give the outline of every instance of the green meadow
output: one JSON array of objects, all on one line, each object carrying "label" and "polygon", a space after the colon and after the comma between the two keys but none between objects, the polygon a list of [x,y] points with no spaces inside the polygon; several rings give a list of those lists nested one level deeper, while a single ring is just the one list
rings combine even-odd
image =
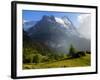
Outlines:
[{"label": "green meadow", "polygon": [[38,42],[34,41],[24,41],[23,46],[23,66],[22,64],[23,69],[35,69],[50,68],[54,68],[69,67],[78,67],[91,66],[91,52],[89,51],[81,51],[75,48],[73,44],[72,43],[69,47],[69,51],[67,48],[66,51],[67,49],[67,53],[62,53],[54,51],[48,47]]},{"label": "green meadow", "polygon": [[68,58],[56,61],[47,62],[41,63],[34,63],[36,64],[32,63],[29,63],[23,64],[23,69],[35,69],[48,68],[55,68],[68,67],[79,67],[90,66],[91,64],[90,54],[85,54],[87,55],[79,58],[67,59]]}]

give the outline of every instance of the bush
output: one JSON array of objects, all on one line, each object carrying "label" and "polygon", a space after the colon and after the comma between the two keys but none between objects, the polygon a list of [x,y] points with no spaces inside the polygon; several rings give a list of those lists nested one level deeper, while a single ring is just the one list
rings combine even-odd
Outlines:
[{"label": "bush", "polygon": [[38,54],[36,54],[33,58],[33,63],[40,63],[42,60],[42,55]]},{"label": "bush", "polygon": [[91,52],[90,51],[86,51],[87,54],[91,54]]},{"label": "bush", "polygon": [[80,55],[76,53],[77,54],[73,54],[72,58],[79,58],[80,56]]},{"label": "bush", "polygon": [[23,62],[24,63],[30,63],[30,59],[25,59],[24,57]]},{"label": "bush", "polygon": [[76,53],[79,54],[81,56],[86,56],[86,55],[85,51],[80,51]]},{"label": "bush", "polygon": [[51,60],[47,57],[47,56],[43,56],[42,58],[42,62],[47,62]]}]

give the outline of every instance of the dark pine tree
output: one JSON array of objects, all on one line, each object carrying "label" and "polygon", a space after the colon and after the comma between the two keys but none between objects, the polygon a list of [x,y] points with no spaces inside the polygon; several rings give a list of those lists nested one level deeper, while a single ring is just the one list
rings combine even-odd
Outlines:
[{"label": "dark pine tree", "polygon": [[73,45],[71,45],[69,51],[69,56],[73,58],[81,57],[78,55],[80,54],[77,54],[76,50]]}]

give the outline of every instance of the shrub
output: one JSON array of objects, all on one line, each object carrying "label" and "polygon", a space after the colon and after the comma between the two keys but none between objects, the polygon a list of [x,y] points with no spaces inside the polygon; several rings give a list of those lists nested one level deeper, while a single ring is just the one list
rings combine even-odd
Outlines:
[{"label": "shrub", "polygon": [[91,52],[90,51],[86,51],[87,54],[91,54]]},{"label": "shrub", "polygon": [[42,55],[38,54],[36,54],[33,58],[33,63],[40,63],[42,59]]},{"label": "shrub", "polygon": [[80,51],[76,53],[79,54],[81,56],[86,56],[86,55],[85,51]]}]

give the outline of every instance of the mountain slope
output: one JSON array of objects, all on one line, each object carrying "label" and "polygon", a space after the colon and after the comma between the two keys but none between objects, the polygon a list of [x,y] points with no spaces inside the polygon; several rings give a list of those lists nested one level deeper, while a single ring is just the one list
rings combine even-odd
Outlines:
[{"label": "mountain slope", "polygon": [[77,29],[73,26],[72,22],[67,18],[65,17],[61,18],[57,18],[53,16],[48,16],[44,15],[42,19],[39,21],[32,27],[28,30],[28,34],[33,41],[37,41],[40,42],[46,46],[47,46],[53,50],[58,52],[62,52],[64,53],[68,52],[70,46],[72,43],[75,47],[76,48],[80,50],[89,50],[90,52],[90,40],[87,39],[81,36],[80,33],[78,33]]},{"label": "mountain slope", "polygon": [[24,21],[23,24],[24,30],[27,31],[29,31],[27,30],[34,26],[37,22],[38,21]]}]

